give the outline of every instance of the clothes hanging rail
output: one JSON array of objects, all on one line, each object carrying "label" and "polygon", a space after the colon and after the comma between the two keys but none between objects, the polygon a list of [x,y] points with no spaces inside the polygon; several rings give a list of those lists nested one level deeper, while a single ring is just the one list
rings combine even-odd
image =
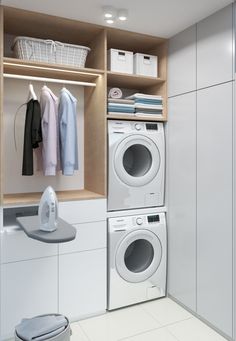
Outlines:
[{"label": "clothes hanging rail", "polygon": [[42,77],[38,77],[21,75],[4,73],[3,76],[4,78],[17,79],[35,81],[39,81],[47,83],[57,83],[64,84],[77,85],[91,87],[96,87],[96,83],[77,81],[67,80],[51,78]]}]

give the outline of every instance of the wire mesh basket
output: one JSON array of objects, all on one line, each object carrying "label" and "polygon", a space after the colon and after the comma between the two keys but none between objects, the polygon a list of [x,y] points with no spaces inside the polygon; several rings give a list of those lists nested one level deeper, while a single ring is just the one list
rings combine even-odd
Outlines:
[{"label": "wire mesh basket", "polygon": [[50,63],[62,64],[72,66],[77,68],[81,68],[85,67],[86,59],[90,49],[89,47],[64,43],[57,41],[40,39],[20,36],[15,38],[12,48],[16,58],[28,60],[33,61],[37,61],[41,62]]}]

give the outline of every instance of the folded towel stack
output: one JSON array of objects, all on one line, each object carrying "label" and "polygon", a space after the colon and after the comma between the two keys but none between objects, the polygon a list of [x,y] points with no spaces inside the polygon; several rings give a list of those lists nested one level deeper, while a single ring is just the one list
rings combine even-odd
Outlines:
[{"label": "folded towel stack", "polygon": [[130,115],[134,115],[135,111],[135,105],[134,100],[124,99],[117,99],[109,98],[108,101],[108,114]]},{"label": "folded towel stack", "polygon": [[152,95],[143,94],[139,93],[136,93],[131,96],[127,97],[127,99],[134,100],[135,110],[135,115],[140,116],[144,116],[161,115],[163,110],[163,101],[162,96]]}]

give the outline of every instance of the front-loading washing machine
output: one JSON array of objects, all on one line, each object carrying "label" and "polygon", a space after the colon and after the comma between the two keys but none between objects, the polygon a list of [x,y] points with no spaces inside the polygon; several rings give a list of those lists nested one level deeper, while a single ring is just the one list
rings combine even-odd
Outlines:
[{"label": "front-loading washing machine", "polygon": [[149,207],[162,206],[164,203],[165,164],[165,145],[164,128],[163,123],[159,123],[134,121],[124,121],[110,120],[108,123],[109,164],[108,175],[108,211]]},{"label": "front-loading washing machine", "polygon": [[147,214],[134,215],[122,217],[108,218],[108,310],[110,310],[165,296],[166,292],[167,241],[166,232],[166,224],[165,213],[158,213],[154,210]]}]

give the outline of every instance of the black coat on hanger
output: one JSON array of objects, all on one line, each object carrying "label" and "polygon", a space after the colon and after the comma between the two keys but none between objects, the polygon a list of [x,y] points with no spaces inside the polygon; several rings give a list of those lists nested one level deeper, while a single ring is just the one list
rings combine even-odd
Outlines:
[{"label": "black coat on hanger", "polygon": [[42,140],[41,119],[41,112],[40,105],[38,100],[30,99],[27,104],[26,115],[25,120],[24,139],[23,156],[22,175],[33,175],[33,148],[38,148],[39,144]]}]

